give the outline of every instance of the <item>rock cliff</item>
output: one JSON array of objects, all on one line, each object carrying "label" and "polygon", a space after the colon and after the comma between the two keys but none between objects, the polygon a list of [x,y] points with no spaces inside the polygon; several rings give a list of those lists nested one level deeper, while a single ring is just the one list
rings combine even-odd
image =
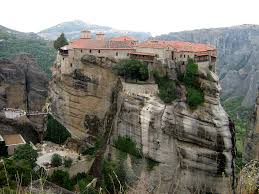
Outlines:
[{"label": "rock cliff", "polygon": [[200,78],[205,94],[205,103],[192,112],[186,104],[184,98],[176,100],[171,104],[164,104],[156,95],[157,91],[155,87],[145,91],[143,86],[134,84],[124,84],[124,98],[118,120],[116,133],[122,136],[128,136],[135,140],[140,145],[145,156],[160,163],[158,167],[155,168],[155,172],[149,173],[145,172],[145,168],[139,169],[140,173],[144,180],[150,181],[148,185],[150,190],[154,189],[160,182],[159,193],[193,193],[198,190],[203,193],[207,192],[218,193],[222,193],[226,192],[231,184],[231,179],[225,179],[221,176],[224,174],[228,177],[234,177],[233,161],[234,153],[234,128],[227,115],[219,102],[219,92],[218,77],[212,72],[210,72],[213,78],[209,80]]},{"label": "rock cliff", "polygon": [[[34,60],[31,55],[27,54],[20,54],[12,57],[12,58],[0,60],[0,109],[7,108],[14,108],[21,109],[27,111],[41,111],[45,103],[48,93],[48,78],[46,74],[41,71],[39,67]],[[32,134],[35,132],[28,132],[38,127],[42,131],[42,119],[35,118],[31,117],[29,121],[28,118],[23,118],[19,121],[13,121],[4,117],[4,114],[1,114],[1,133],[7,132],[18,131],[22,133],[26,133],[24,138],[28,137],[28,139],[36,141],[38,135]],[[39,124],[40,126],[36,125]]]},{"label": "rock cliff", "polygon": [[[186,103],[186,88],[178,82],[177,87],[178,99],[169,104],[163,103],[157,96],[158,89],[156,84],[132,84],[122,82],[111,70],[112,65],[116,62],[108,58],[98,58],[91,55],[86,55],[79,59],[74,59],[73,64],[80,64],[70,74],[61,74],[57,69],[59,61],[54,64],[52,81],[50,85],[51,109],[52,113],[71,133],[74,138],[84,142],[81,146],[90,142],[98,137],[105,136],[105,142],[110,143],[110,137],[127,136],[134,140],[141,149],[145,157],[160,163],[152,172],[148,172],[143,166],[129,163],[127,169],[144,178],[150,191],[157,189],[161,193],[194,193],[198,191],[202,193],[210,192],[215,193],[222,193],[226,192],[234,177],[233,159],[235,155],[234,132],[234,127],[221,105],[219,98],[220,87],[217,75],[208,69],[199,69],[199,81],[205,96],[205,102],[195,110],[191,110]],[[103,146],[97,156],[104,152],[107,146]],[[142,181],[135,181],[135,186],[141,185]],[[155,187],[159,184],[159,188]]]}]

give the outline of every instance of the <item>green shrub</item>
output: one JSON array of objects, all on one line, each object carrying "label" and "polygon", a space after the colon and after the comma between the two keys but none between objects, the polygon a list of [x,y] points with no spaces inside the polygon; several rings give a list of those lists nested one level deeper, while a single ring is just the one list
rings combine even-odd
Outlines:
[{"label": "green shrub", "polygon": [[104,158],[102,166],[103,178],[102,183],[104,188],[110,193],[117,193],[120,191],[124,191],[124,190],[126,186],[126,181],[127,177],[126,174],[125,167],[121,161],[120,162],[110,161]]},{"label": "green shrub", "polygon": [[117,64],[113,67],[113,72],[116,74],[125,78],[125,80],[129,79],[133,79],[142,81],[146,81],[149,77],[147,64],[146,66],[142,61],[136,60],[130,60],[126,59],[128,60],[122,60]]},{"label": "green shrub", "polygon": [[73,185],[71,180],[70,179],[69,175],[67,171],[59,170],[55,170],[50,178],[50,181],[60,186],[69,190],[72,190],[73,189]]},{"label": "green shrub", "polygon": [[162,101],[166,103],[170,103],[174,100],[176,99],[176,95],[175,90],[176,92],[176,86],[174,81],[168,78],[170,77],[166,76],[160,76],[159,73],[155,72],[154,75],[155,81],[158,86],[159,91],[158,95]]},{"label": "green shrub", "polygon": [[192,87],[188,87],[187,90],[187,103],[190,107],[192,109],[196,109],[198,106],[199,105],[203,103],[204,101],[204,95],[202,90]]},{"label": "green shrub", "polygon": [[62,165],[62,157],[58,154],[53,154],[51,160],[51,165],[54,167],[58,167]]},{"label": "green shrub", "polygon": [[152,171],[154,168],[154,167],[159,165],[159,162],[156,161],[150,158],[146,158],[147,165],[147,169],[148,171]]},{"label": "green shrub", "polygon": [[90,183],[89,180],[85,179],[81,179],[80,181],[79,179],[78,185],[80,192],[88,194],[98,194],[98,192],[92,187],[91,186],[87,188],[87,185]]},{"label": "green shrub", "polygon": [[103,137],[98,137],[100,138],[97,138],[95,142],[94,147],[91,147],[85,150],[82,154],[85,155],[91,155],[91,156],[95,155],[96,151],[99,149],[103,142]]},{"label": "green shrub", "polygon": [[[7,186],[8,183],[12,188],[15,188],[17,184],[17,179],[18,177],[21,181],[21,185],[23,186],[27,186],[31,181],[31,180],[35,178],[35,174],[33,170],[32,169],[31,163],[28,161],[23,159],[17,160],[6,159],[4,160],[5,166],[5,168],[3,164],[4,163],[0,163],[0,188],[3,187]],[[6,177],[8,178],[8,182],[7,181]],[[5,170],[6,168],[6,172]]]},{"label": "green shrub", "polygon": [[35,166],[35,162],[36,162],[38,155],[37,151],[33,149],[31,145],[29,144],[23,144],[25,145],[21,145],[17,146],[17,147],[14,152],[13,157],[16,160],[26,160],[33,166]]},{"label": "green shrub", "polygon": [[72,164],[73,161],[72,158],[68,157],[69,158],[65,158],[64,161],[64,166],[68,168],[70,168]]},{"label": "green shrub", "polygon": [[132,138],[126,137],[118,136],[118,138],[113,142],[115,147],[120,150],[124,152],[128,153],[137,157],[141,157],[141,153],[140,149],[137,148],[136,144],[137,143],[132,140],[130,139]]},{"label": "green shrub", "polygon": [[71,135],[63,125],[62,125],[55,119],[49,114],[47,120],[47,128],[46,133],[45,140],[51,141],[55,143],[60,144],[64,143],[67,139],[69,137],[71,137]]},{"label": "green shrub", "polygon": [[179,80],[184,84],[187,89],[186,103],[190,106],[191,109],[195,109],[201,104],[204,102],[204,93],[201,89],[197,79],[198,71],[198,64],[195,63],[193,59],[189,59],[187,64],[185,73],[178,76]]}]

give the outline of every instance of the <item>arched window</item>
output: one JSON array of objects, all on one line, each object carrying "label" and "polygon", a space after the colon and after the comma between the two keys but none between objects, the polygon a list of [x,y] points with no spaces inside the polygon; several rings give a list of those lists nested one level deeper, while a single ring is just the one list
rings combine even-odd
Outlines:
[{"label": "arched window", "polygon": [[90,49],[89,52],[90,53],[93,51]]},{"label": "arched window", "polygon": [[116,56],[118,56],[118,52],[116,52]]},{"label": "arched window", "polygon": [[81,48],[81,52],[82,54],[82,50]]},{"label": "arched window", "polygon": [[98,53],[100,53],[100,50],[98,50]]}]

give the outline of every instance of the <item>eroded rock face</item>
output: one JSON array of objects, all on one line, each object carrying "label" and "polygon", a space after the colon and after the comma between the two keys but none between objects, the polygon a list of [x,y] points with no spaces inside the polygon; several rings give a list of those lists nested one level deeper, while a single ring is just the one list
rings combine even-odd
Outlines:
[{"label": "eroded rock face", "polygon": [[104,132],[105,118],[112,105],[113,91],[120,86],[119,78],[112,73],[110,69],[111,60],[106,58],[101,59],[91,55],[86,55],[79,59],[75,59],[80,68],[75,69],[69,74],[55,74],[51,81],[50,87],[51,109],[53,114],[70,132],[73,138],[80,140],[86,139],[90,137]]},{"label": "eroded rock face", "polygon": [[[28,112],[31,111],[41,111],[45,103],[48,93],[48,78],[46,74],[41,70],[34,60],[31,55],[27,54],[20,54],[12,57],[12,58],[4,60],[0,60],[0,109],[7,108],[15,108],[24,110]],[[4,115],[2,115],[1,120],[1,129],[2,133],[18,131],[22,133],[25,132],[24,138],[29,137],[27,139],[36,141],[38,135],[31,131],[31,129],[39,130],[43,130],[42,121],[43,118],[33,118],[35,117],[21,119],[24,121],[11,121],[4,118]]]},{"label": "eroded rock face", "polygon": [[[139,144],[145,156],[161,163],[152,173],[147,173],[143,167],[141,175],[145,181],[149,181],[150,190],[160,183],[159,193],[194,193],[194,191],[218,193],[223,193],[228,191],[234,171],[233,167],[234,147],[234,130],[232,125],[229,120],[228,116],[222,107],[219,101],[219,93],[220,89],[217,76],[212,72],[208,71],[211,75],[209,80],[204,78],[200,80],[202,86],[205,94],[205,103],[193,111],[186,104],[184,99],[179,99],[168,105],[164,104],[155,94],[157,90],[149,95],[136,87],[142,87],[144,86],[131,84],[123,88],[135,88],[135,94],[133,89],[124,92],[124,98],[118,120],[116,131],[117,135],[129,136]],[[222,174],[230,178],[228,183],[228,178],[223,178]],[[133,168],[134,164],[129,166]]]},{"label": "eroded rock face", "polygon": [[[131,173],[135,172],[137,176],[142,177],[147,183],[150,191],[156,190],[160,193],[191,193],[200,192],[225,193],[232,182],[234,169],[233,165],[234,151],[234,128],[227,115],[220,103],[219,98],[220,87],[217,75],[208,69],[199,69],[199,81],[205,95],[205,102],[195,110],[191,110],[186,103],[186,88],[178,82],[177,89],[178,99],[169,104],[163,103],[157,96],[158,89],[156,84],[137,84],[121,83],[120,79],[112,73],[111,68],[113,61],[107,58],[98,58],[90,55],[86,55],[76,61],[79,66],[68,74],[60,74],[57,70],[52,79],[50,87],[50,95],[52,102],[51,109],[52,113],[71,133],[73,138],[83,141],[83,146],[87,146],[92,139],[100,134],[105,137],[107,143],[110,137],[115,138],[120,135],[131,137],[141,149],[145,156],[160,163],[150,172],[142,165],[129,163],[127,168]],[[100,174],[101,155],[105,153],[106,146],[101,146],[90,172]],[[134,183],[135,188],[143,184],[140,180]],[[141,164],[146,160],[142,159]],[[223,178],[223,174],[228,178]]]}]

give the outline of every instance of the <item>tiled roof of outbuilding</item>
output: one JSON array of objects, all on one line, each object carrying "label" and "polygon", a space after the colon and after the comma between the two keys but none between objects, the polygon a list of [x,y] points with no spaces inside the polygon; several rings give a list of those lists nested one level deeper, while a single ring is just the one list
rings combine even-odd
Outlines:
[{"label": "tiled roof of outbuilding", "polygon": [[215,48],[205,44],[201,44],[188,42],[178,41],[173,41],[155,40],[150,40],[141,43],[137,45],[137,47],[142,48],[170,48],[176,51],[181,52],[179,51],[194,52],[199,52],[212,51],[216,50]]}]

